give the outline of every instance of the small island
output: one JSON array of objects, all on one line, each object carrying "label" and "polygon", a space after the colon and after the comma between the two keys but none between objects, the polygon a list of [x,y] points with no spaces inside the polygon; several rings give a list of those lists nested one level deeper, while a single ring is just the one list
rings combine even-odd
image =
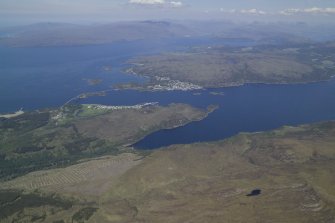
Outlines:
[{"label": "small island", "polygon": [[88,84],[92,86],[94,86],[99,85],[102,81],[102,79],[85,79],[83,80],[87,81]]},{"label": "small island", "polygon": [[208,93],[215,96],[224,96],[225,95],[224,92],[220,92],[212,91]]},{"label": "small island", "polygon": [[91,92],[83,93],[76,97],[76,98],[83,99],[91,97],[96,97],[94,96],[101,97],[102,97],[106,96],[107,92],[105,91],[100,91],[96,92]]},{"label": "small island", "polygon": [[103,66],[101,69],[102,71],[107,72],[112,72],[113,69],[112,66]]}]

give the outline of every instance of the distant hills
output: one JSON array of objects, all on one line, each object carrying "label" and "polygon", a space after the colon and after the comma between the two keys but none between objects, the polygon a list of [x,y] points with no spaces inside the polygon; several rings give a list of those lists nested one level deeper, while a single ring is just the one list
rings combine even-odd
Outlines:
[{"label": "distant hills", "polygon": [[[116,22],[107,24],[79,25],[64,23],[40,23],[24,26],[9,27],[0,29],[0,44],[3,44],[16,47],[35,46],[59,46],[78,45],[101,44],[112,43],[118,41],[131,41],[144,39],[148,40],[153,39],[178,38],[187,37],[203,37],[243,39],[249,39],[263,44],[294,43],[304,43],[313,40],[330,40],[335,39],[335,28],[324,26],[310,26],[306,24],[264,23],[258,23],[240,24],[224,21],[185,21],[149,21]],[[324,35],[317,34],[324,33]]]},{"label": "distant hills", "polygon": [[26,26],[7,28],[0,31],[2,37],[1,42],[7,45],[19,47],[26,46],[49,46],[72,45],[100,44],[111,43],[117,41],[130,41],[144,39],[152,39],[177,37],[193,35],[193,32],[183,25],[176,24],[172,24],[168,22],[162,22],[145,21],[141,22],[125,22],[97,25],[78,25],[54,23],[43,23]]}]

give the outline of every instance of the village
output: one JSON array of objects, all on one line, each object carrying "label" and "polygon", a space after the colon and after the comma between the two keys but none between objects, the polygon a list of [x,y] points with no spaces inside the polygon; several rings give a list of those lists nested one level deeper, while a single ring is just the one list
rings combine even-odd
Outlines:
[{"label": "village", "polygon": [[168,78],[162,78],[158,79],[156,78],[159,83],[159,84],[154,85],[150,85],[147,87],[149,90],[156,91],[175,91],[179,90],[182,91],[199,90],[204,88],[202,87],[188,82],[184,82],[176,80],[171,80]]},{"label": "village", "polygon": [[110,110],[116,110],[133,109],[142,109],[144,107],[158,105],[158,102],[148,102],[150,103],[145,103],[129,106],[109,106],[105,105],[93,104],[85,105],[85,104],[82,106],[87,106],[88,109],[93,109]]}]

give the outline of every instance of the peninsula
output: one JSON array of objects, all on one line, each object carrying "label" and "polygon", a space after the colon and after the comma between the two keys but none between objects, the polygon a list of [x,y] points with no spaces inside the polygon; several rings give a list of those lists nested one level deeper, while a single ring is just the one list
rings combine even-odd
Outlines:
[{"label": "peninsula", "polygon": [[47,168],[53,168],[65,166],[75,163],[80,159],[96,157],[105,154],[118,154],[126,152],[136,152],[131,148],[125,147],[126,144],[133,144],[145,136],[157,130],[164,129],[173,128],[184,125],[190,122],[200,120],[204,118],[216,108],[210,106],[208,110],[196,108],[185,104],[171,104],[168,106],[160,106],[156,103],[146,103],[144,104],[129,106],[113,106],[68,104],[58,109],[52,110],[46,109],[42,111],[27,112],[16,117],[0,119],[0,147],[2,148],[0,154],[0,180],[7,180],[34,171]]},{"label": "peninsula", "polygon": [[[170,85],[174,83],[186,83],[184,89],[188,90],[190,85],[197,87],[213,88],[242,85],[248,83],[288,84],[314,82],[326,80],[330,79],[335,72],[335,48],[327,44],[317,44],[319,45],[275,46],[233,47],[198,47],[188,52],[168,53],[157,55],[140,57],[130,60],[131,68],[129,72],[145,76],[150,78],[150,83],[145,87],[149,90],[157,89],[157,87],[171,89]],[[190,89],[197,89],[194,87]]]}]

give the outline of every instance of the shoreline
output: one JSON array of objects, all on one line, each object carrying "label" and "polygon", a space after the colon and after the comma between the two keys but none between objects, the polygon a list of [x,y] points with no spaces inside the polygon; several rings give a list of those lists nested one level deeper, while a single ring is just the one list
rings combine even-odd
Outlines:
[{"label": "shoreline", "polygon": [[[126,85],[122,86],[116,86],[117,91],[118,90],[135,90],[152,92],[167,91],[188,91],[201,90],[218,89],[222,88],[241,87],[247,85],[257,84],[270,85],[300,85],[318,83],[326,82],[330,81],[335,78],[335,74],[330,76],[326,79],[320,80],[302,81],[292,82],[265,82],[259,81],[261,82],[243,82],[237,83],[239,82],[223,84],[216,86],[205,86],[197,84],[190,82],[185,82],[181,81],[179,82],[185,83],[189,83],[193,85],[201,87],[198,89],[164,89],[164,87],[167,88],[170,86],[164,86],[164,81],[157,80],[157,78],[137,73],[131,68],[130,68],[124,72],[127,74],[134,75],[149,79],[150,80],[149,84],[145,85],[141,84],[133,86]],[[163,88],[159,89],[152,89],[157,85],[162,85]],[[168,78],[170,82],[171,81],[180,81],[178,80],[170,79],[169,77],[159,77],[163,79]],[[128,71],[131,70],[131,72]]]},{"label": "shoreline", "polygon": [[[236,87],[242,87],[248,85],[275,85],[279,86],[288,85],[302,85],[322,83],[331,81],[335,79],[335,75],[333,75],[329,78],[324,80],[313,81],[301,82],[287,83],[289,82],[275,83],[257,82],[237,83],[228,85],[203,87],[203,85],[201,89],[191,89],[183,90],[179,89],[173,90],[166,90],[162,89],[158,90],[147,88],[149,87],[144,85],[132,86],[115,86],[111,89],[104,90],[95,92],[90,92],[82,93],[73,97],[60,106],[58,107],[61,108],[69,104],[73,101],[79,99],[87,98],[97,96],[107,96],[107,93],[115,91],[123,91],[131,90],[129,91],[150,92],[154,92],[177,91],[182,91],[189,92],[211,90],[216,91],[214,90]],[[0,114],[0,118],[12,118],[24,114],[23,110],[21,109],[17,111],[10,113]],[[142,76],[138,74],[134,74],[134,75]],[[141,77],[147,77],[146,75]],[[38,108],[43,109],[44,107]]]},{"label": "shoreline", "polygon": [[6,119],[10,118],[13,118],[21,115],[25,113],[24,112],[23,109],[21,109],[13,113],[4,114],[0,114],[0,118],[8,118]]},{"label": "shoreline", "polygon": [[302,82],[281,82],[276,83],[260,82],[254,82],[238,83],[234,83],[225,85],[217,86],[200,86],[203,88],[195,89],[183,89],[185,90],[179,89],[172,89],[174,90],[166,89],[152,89],[153,86],[155,86],[156,85],[151,85],[145,86],[146,85],[130,86],[115,86],[117,87],[112,90],[122,91],[123,90],[132,90],[146,92],[154,92],[175,91],[186,91],[188,92],[206,90],[215,90],[229,88],[238,87],[242,87],[248,85],[276,85],[280,86],[289,85],[303,85],[320,83],[332,81],[334,78],[335,80],[335,75],[331,77],[331,78],[323,80],[319,80]]},{"label": "shoreline", "polygon": [[194,122],[198,122],[202,121],[207,118],[208,118],[209,115],[216,111],[220,107],[217,105],[209,105],[206,109],[204,116],[192,121],[189,121],[183,124],[179,124],[171,127],[165,128],[160,129],[156,131],[154,131],[147,135],[139,138],[136,142],[132,143],[129,143],[122,145],[124,148],[129,148],[134,150],[135,151],[148,151],[160,149],[161,148],[149,149],[137,148],[136,145],[138,143],[145,139],[147,137],[156,132],[162,131],[165,130],[171,130],[182,127]]}]

